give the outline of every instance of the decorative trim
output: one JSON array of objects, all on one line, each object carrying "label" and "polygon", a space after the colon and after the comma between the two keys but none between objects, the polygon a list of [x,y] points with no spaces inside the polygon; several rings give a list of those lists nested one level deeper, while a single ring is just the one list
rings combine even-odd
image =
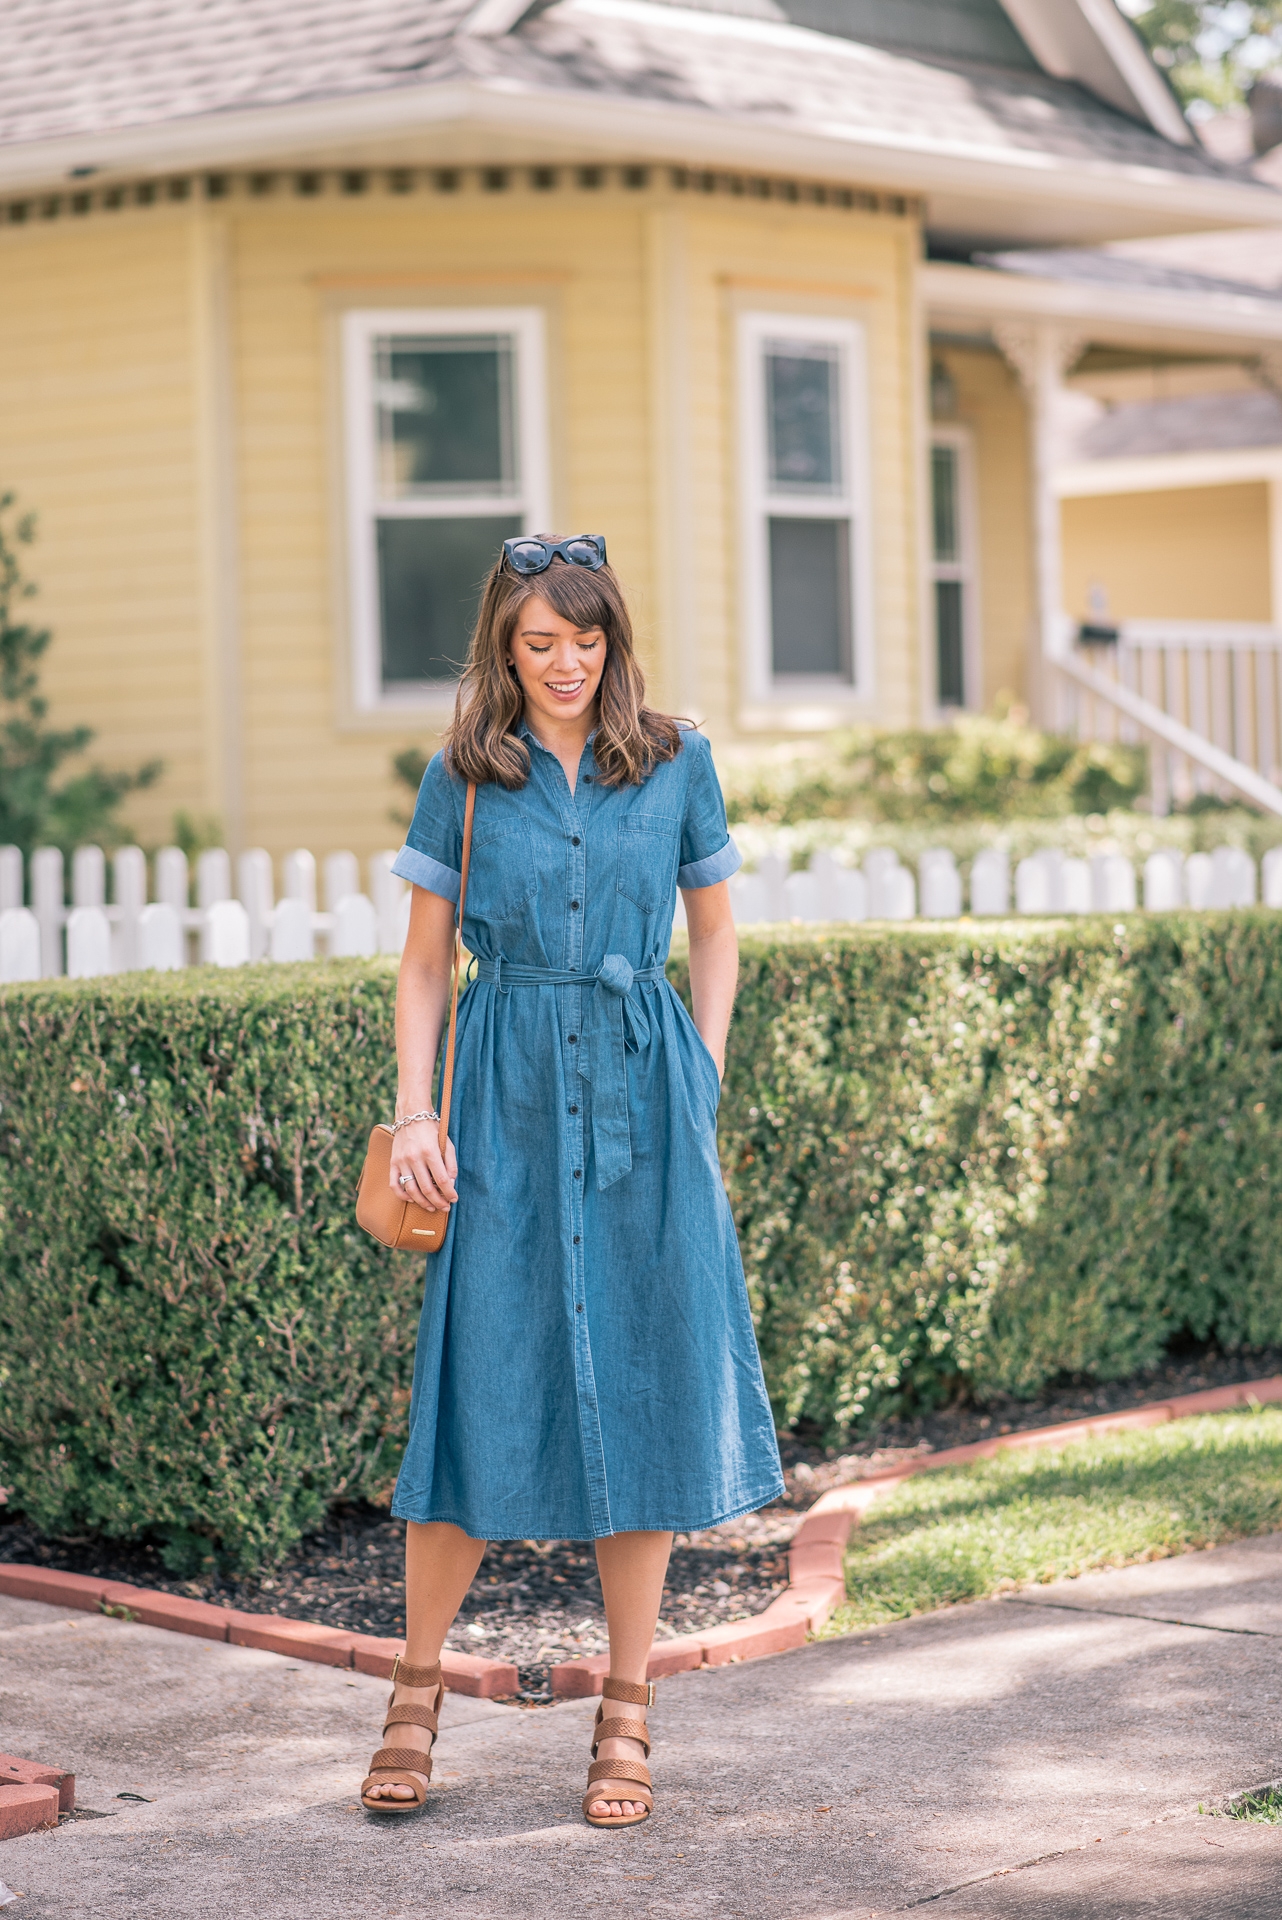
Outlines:
[{"label": "decorative trim", "polygon": [[924,204],[917,196],[862,189],[836,183],[705,168],[636,164],[523,165],[472,167],[372,167],[215,171],[29,194],[0,201],[0,225],[25,225],[130,210],[161,208],[200,200],[224,203],[300,199],[345,200],[377,195],[396,197],[571,192],[595,194],[607,191],[714,195],[915,220],[921,218]]}]

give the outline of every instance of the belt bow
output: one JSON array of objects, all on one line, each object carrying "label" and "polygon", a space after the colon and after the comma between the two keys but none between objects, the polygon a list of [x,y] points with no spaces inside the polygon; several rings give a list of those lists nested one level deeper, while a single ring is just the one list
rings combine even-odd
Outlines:
[{"label": "belt bow", "polygon": [[502,991],[522,985],[573,985],[593,990],[580,1041],[578,1073],[592,1085],[592,1127],[598,1189],[603,1191],[632,1169],[626,1077],[626,1055],[650,1044],[653,1028],[641,996],[634,991],[636,984],[658,982],[666,976],[662,965],[635,969],[623,954],[606,954],[594,974],[509,964],[499,960],[478,962],[476,979],[493,983]]}]

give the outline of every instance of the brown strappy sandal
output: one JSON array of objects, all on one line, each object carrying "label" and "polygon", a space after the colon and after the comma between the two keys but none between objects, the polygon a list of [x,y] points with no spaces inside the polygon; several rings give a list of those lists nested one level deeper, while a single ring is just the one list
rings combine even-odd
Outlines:
[{"label": "brown strappy sandal", "polygon": [[[370,1812],[406,1813],[418,1811],[425,1802],[432,1769],[432,1752],[384,1745],[374,1755],[360,1791],[362,1805]],[[393,1684],[383,1729],[384,1741],[390,1728],[404,1723],[428,1728],[434,1746],[444,1689],[440,1663],[422,1667],[410,1666],[399,1655],[394,1664],[392,1679]],[[395,1704],[397,1679],[412,1687],[439,1687],[435,1709],[407,1703]],[[366,1798],[370,1786],[408,1785],[416,1795],[413,1801]]]},{"label": "brown strappy sandal", "polygon": [[[647,1725],[639,1720],[623,1718],[603,1718],[606,1699],[650,1707],[655,1703],[654,1683],[634,1684],[606,1677],[602,1689],[603,1701],[597,1712],[591,1751],[593,1758],[588,1771],[588,1790],[583,1797],[582,1811],[589,1825],[602,1828],[621,1828],[640,1824],[650,1817],[653,1807],[652,1780],[648,1769],[642,1762],[624,1759],[596,1759],[599,1743],[606,1738],[628,1738],[641,1742],[647,1760],[651,1750]],[[610,1795],[614,1799],[626,1798],[644,1804],[644,1813],[617,1817],[592,1815],[589,1811],[591,1804],[605,1796],[593,1790],[595,1782],[606,1780],[635,1782],[640,1790],[623,1795]]]}]

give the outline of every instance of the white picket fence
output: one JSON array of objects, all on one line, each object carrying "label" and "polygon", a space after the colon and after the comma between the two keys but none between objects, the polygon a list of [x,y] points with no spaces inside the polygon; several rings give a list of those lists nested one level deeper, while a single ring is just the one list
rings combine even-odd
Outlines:
[{"label": "white picket fence", "polygon": [[0,984],[62,975],[79,978],[140,969],[172,970],[197,961],[228,967],[263,959],[283,962],[401,952],[409,911],[409,888],[391,870],[395,851],[378,852],[367,863],[368,890],[362,890],[359,862],[352,852],[332,852],[321,865],[323,908],[318,908],[316,858],[303,849],[285,856],[279,897],[271,855],[262,849],[246,850],[236,863],[235,889],[231,858],[223,848],[204,851],[196,862],[194,907],[187,856],[177,847],[162,848],[154,858],[150,899],[147,857],[139,847],[122,847],[111,857],[111,901],[107,899],[107,858],[98,846],[77,847],[72,859],[70,908],[66,904],[66,878],[61,850],[45,847],[32,854],[28,893],[20,848],[0,846]]},{"label": "white picket fence", "polygon": [[[188,862],[181,848],[164,848],[154,857],[150,900],[147,857],[138,847],[124,847],[111,856],[111,901],[107,897],[108,859],[96,845],[75,849],[68,907],[63,856],[57,848],[37,849],[30,862],[29,888],[20,849],[0,846],[0,985],[66,974],[77,979],[140,969],[172,970],[197,961],[228,967],[264,959],[281,962],[400,953],[408,924],[409,888],[391,869],[395,851],[381,851],[367,862],[367,890],[361,891],[359,862],[352,852],[331,852],[319,866],[323,907],[318,907],[318,862],[307,849],[286,855],[277,896],[273,858],[263,849],[247,850],[234,865],[225,849],[209,849],[197,858],[194,906]],[[1140,877],[1126,856],[1105,853],[1086,861],[1049,848],[1012,864],[1004,849],[985,849],[971,863],[969,912],[977,916],[1134,911],[1140,899],[1147,910],[1226,908],[1256,904],[1282,910],[1282,846],[1266,852],[1258,874],[1252,857],[1230,846],[1186,857],[1171,848],[1150,853]],[[890,848],[867,851],[861,868],[844,866],[829,850],[816,851],[805,870],[790,871],[787,854],[772,850],[730,882],[734,915],[739,924],[958,918],[966,909],[962,879],[953,854],[944,848],[924,851],[914,874]],[[677,923],[685,919],[678,895]]]},{"label": "white picket fence", "polygon": [[[1148,856],[1139,877],[1130,859],[1114,852],[1085,860],[1048,848],[1018,861],[1012,872],[1009,854],[997,847],[977,854],[971,866],[969,912],[976,916],[1037,915],[1135,911],[1141,900],[1145,910],[1232,908],[1257,904],[1282,910],[1282,846],[1267,851],[1258,870],[1250,854],[1228,846],[1187,856],[1174,849],[1159,849]],[[962,878],[952,852],[934,848],[921,854],[915,874],[888,848],[867,851],[861,868],[843,866],[829,850],[816,851],[805,870],[790,871],[787,853],[772,851],[730,882],[733,911],[738,924],[880,920],[953,919],[964,913]]]}]

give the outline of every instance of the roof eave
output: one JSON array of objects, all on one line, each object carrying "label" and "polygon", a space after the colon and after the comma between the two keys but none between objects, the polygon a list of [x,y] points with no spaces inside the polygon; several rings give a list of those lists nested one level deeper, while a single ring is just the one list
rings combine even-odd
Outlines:
[{"label": "roof eave", "polygon": [[795,174],[971,203],[983,217],[975,232],[1036,231],[1036,207],[1059,209],[1079,243],[1146,233],[1282,223],[1282,195],[1260,183],[1103,162],[1075,162],[1038,150],[981,149],[836,126],[800,129],[767,120],[603,93],[532,89],[510,81],[464,79],[232,112],[0,147],[0,195],[47,191],[92,168],[96,181],[245,166],[345,164],[354,154],[375,165],[378,150],[403,163],[410,144],[426,164],[475,163],[487,158],[622,158]]},{"label": "roof eave", "polygon": [[920,295],[932,320],[962,318],[989,323],[1011,319],[1056,321],[1078,330],[1083,326],[1131,328],[1194,339],[1269,342],[1282,339],[1282,301],[1249,294],[1108,285],[945,263],[928,263],[921,268]]}]

